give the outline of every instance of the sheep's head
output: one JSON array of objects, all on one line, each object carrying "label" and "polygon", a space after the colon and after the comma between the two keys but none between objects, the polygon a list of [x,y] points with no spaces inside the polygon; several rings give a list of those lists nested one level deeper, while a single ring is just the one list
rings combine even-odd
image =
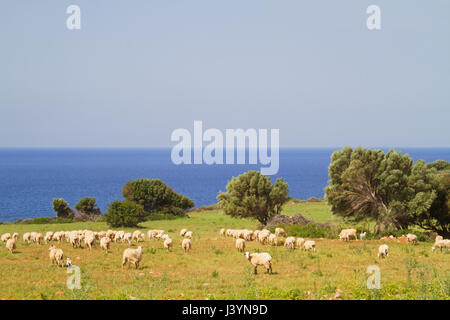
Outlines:
[{"label": "sheep's head", "polygon": [[56,248],[53,244],[52,246],[50,246],[48,250],[50,250],[48,251],[52,250]]},{"label": "sheep's head", "polygon": [[250,253],[249,252],[245,252],[245,256],[248,260],[250,257]]}]

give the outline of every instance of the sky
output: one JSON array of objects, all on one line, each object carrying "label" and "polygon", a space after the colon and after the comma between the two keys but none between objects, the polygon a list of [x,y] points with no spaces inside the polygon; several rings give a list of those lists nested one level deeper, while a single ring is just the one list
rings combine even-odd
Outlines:
[{"label": "sky", "polygon": [[[186,128],[192,132],[194,120],[202,120],[204,128],[231,129],[237,128],[279,129],[281,147],[338,147],[348,145],[370,147],[450,147],[450,0],[400,0],[308,0],[70,0],[2,0],[0,7],[0,147],[169,147],[175,145],[169,138],[176,128]],[[68,30],[66,9],[71,3],[81,7],[81,30]],[[373,3],[381,8],[381,30],[368,30],[366,8]]]}]

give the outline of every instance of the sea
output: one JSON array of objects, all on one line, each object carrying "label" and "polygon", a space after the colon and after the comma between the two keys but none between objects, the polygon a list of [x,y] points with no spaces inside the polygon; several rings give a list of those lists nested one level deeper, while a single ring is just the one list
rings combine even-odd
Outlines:
[{"label": "sea", "polygon": [[[192,199],[197,207],[216,203],[218,192],[226,190],[226,184],[233,177],[250,170],[260,170],[261,165],[209,165],[205,164],[187,165],[174,165],[171,160],[171,148],[123,149],[87,149],[72,148],[68,149],[8,148],[0,148],[0,222],[12,222],[21,219],[55,216],[51,202],[55,198],[64,198],[72,208],[83,197],[95,197],[100,208],[104,213],[109,203],[115,200],[123,200],[121,189],[129,181],[140,178],[161,179],[177,192],[185,195]],[[328,168],[332,153],[340,148],[288,148],[280,150],[280,161],[278,174],[271,176],[273,181],[281,176],[289,183],[290,196],[302,199],[313,197],[320,198],[324,197],[324,189],[328,182]],[[403,153],[407,153],[415,160],[421,159],[429,163],[439,159],[450,161],[450,148],[394,148]],[[386,151],[390,148],[380,148]]]}]

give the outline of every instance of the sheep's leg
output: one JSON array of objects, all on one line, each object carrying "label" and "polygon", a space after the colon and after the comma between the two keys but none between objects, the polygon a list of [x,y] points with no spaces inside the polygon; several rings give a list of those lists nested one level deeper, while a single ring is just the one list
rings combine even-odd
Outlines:
[{"label": "sheep's leg", "polygon": [[257,272],[257,266],[255,266],[254,269],[254,273],[256,276]]}]

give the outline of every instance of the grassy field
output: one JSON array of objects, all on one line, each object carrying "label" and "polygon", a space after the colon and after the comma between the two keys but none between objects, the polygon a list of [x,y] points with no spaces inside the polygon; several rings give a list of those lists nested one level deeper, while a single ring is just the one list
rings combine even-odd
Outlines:
[{"label": "grassy field", "polygon": [[[450,299],[450,253],[431,252],[432,243],[422,242],[417,245],[390,242],[390,256],[386,259],[377,259],[377,252],[381,241],[371,240],[347,243],[329,239],[317,239],[317,252],[313,253],[297,250],[289,251],[281,247],[264,246],[256,242],[247,242],[247,251],[268,251],[273,257],[273,274],[268,276],[262,268],[255,276],[250,264],[234,247],[234,239],[219,236],[219,228],[241,228],[255,229],[258,224],[255,220],[231,218],[216,210],[190,213],[188,218],[152,221],[141,224],[143,233],[150,229],[164,229],[174,241],[173,252],[168,252],[163,248],[162,241],[148,240],[141,244],[144,248],[143,259],[138,270],[121,267],[122,252],[128,244],[111,243],[111,253],[105,254],[98,246],[91,251],[87,249],[74,249],[66,242],[58,245],[81,271],[81,289],[69,290],[66,285],[69,275],[66,268],[59,268],[51,265],[48,256],[48,245],[26,244],[22,241],[22,233],[33,231],[50,231],[88,229],[96,231],[107,230],[107,226],[104,222],[37,225],[0,224],[0,234],[19,232],[20,238],[15,254],[10,254],[2,243],[0,247],[0,299],[328,299],[334,296],[338,289],[342,291],[341,299]],[[328,206],[323,202],[305,202],[286,206],[284,214],[302,213],[306,217],[321,222],[333,220]],[[369,290],[366,285],[367,277],[366,269],[370,264],[379,266],[381,274],[381,290]],[[194,231],[192,250],[186,254],[182,252],[180,244],[182,239],[178,234],[182,227]]]}]

